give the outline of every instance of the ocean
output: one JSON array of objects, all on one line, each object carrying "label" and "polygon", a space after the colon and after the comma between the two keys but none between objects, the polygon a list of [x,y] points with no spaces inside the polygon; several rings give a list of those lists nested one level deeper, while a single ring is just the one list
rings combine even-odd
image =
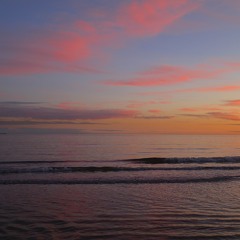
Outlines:
[{"label": "ocean", "polygon": [[89,134],[1,134],[0,139],[0,239],[27,239],[31,240],[40,239],[114,239],[118,240],[139,239],[179,240],[226,239],[240,239],[240,136],[234,135],[193,135]]}]

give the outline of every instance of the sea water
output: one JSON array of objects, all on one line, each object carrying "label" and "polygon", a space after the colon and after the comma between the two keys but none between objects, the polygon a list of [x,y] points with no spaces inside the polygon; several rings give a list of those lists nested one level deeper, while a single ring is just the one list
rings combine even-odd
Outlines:
[{"label": "sea water", "polygon": [[39,135],[8,134],[0,136],[0,239],[170,239],[240,239],[240,136],[228,135],[203,136],[189,135],[172,135],[108,134],[81,134],[49,134]]}]

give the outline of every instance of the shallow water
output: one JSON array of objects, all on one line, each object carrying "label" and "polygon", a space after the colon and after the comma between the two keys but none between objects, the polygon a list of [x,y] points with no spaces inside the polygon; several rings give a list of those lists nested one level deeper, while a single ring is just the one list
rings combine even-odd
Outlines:
[{"label": "shallow water", "polygon": [[5,135],[0,137],[0,239],[171,239],[240,239],[240,212],[239,208],[240,190],[240,136],[169,136],[147,135]]}]

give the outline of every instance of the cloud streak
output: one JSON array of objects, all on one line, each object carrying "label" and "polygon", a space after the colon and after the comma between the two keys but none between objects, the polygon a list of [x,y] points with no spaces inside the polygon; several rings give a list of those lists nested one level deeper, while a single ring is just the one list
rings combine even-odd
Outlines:
[{"label": "cloud streak", "polygon": [[13,120],[10,119],[6,120],[1,120],[0,118],[0,126],[5,126],[3,125],[12,126],[22,126],[39,125],[106,125],[106,123],[92,122],[86,122],[68,121],[58,121],[52,120],[38,121],[34,120],[20,119],[19,118],[16,120],[17,119]]},{"label": "cloud streak", "polygon": [[235,113],[221,112],[211,112],[207,114],[210,116],[216,118],[227,120],[236,121],[240,121],[240,115]]},{"label": "cloud streak", "polygon": [[156,115],[152,116],[138,116],[135,118],[139,119],[143,119],[152,120],[153,119],[166,120],[174,118],[176,116],[168,116],[164,115],[160,116],[154,116]]},{"label": "cloud streak", "polygon": [[212,106],[203,106],[203,107],[187,108],[188,107],[179,109],[180,111],[187,112],[192,112],[207,111],[217,111],[221,110],[221,108]]},{"label": "cloud streak", "polygon": [[[140,76],[126,80],[108,80],[103,82],[103,84],[115,86],[122,86],[145,87],[160,86],[177,84],[203,79],[214,79],[224,74],[235,72],[240,70],[240,63],[225,63],[220,66],[215,67],[214,65],[210,67],[211,66],[204,66],[200,65],[195,67],[191,69],[184,67],[180,66],[164,65],[157,67],[151,68],[145,71],[138,74]],[[198,89],[200,91],[207,91],[211,90],[220,91],[234,90],[239,89],[236,85],[235,89],[233,85],[225,88],[220,88],[210,89],[206,88]]]},{"label": "cloud streak", "polygon": [[104,119],[125,118],[130,118],[134,117],[139,113],[138,111],[121,109],[102,109],[98,110],[80,109],[64,109],[49,107],[39,107],[17,106],[19,107],[14,106],[8,107],[10,106],[0,106],[0,118],[26,118],[44,120],[100,120]]},{"label": "cloud streak", "polygon": [[240,86],[228,85],[226,86],[214,87],[210,87],[196,88],[192,88],[183,90],[179,90],[180,93],[180,91],[183,92],[225,92],[238,91],[240,90]]},{"label": "cloud streak", "polygon": [[197,9],[201,4],[187,0],[150,0],[152,1],[142,0],[138,1],[134,0],[129,3],[124,5],[122,9],[121,8],[117,17],[116,26],[121,28],[125,31],[130,35],[135,37],[142,36],[153,36],[158,34],[164,31],[167,27],[171,25],[185,15],[190,12]]},{"label": "cloud streak", "polygon": [[22,101],[0,101],[0,105],[6,106],[9,105],[9,106],[14,105],[12,106],[17,105],[37,105],[46,103],[44,102],[38,102]]},{"label": "cloud streak", "polygon": [[223,105],[227,106],[240,107],[240,99],[236,99],[238,100],[231,100],[225,101],[227,102]]},{"label": "cloud streak", "polygon": [[153,105],[162,104],[162,101],[157,101],[151,100],[153,101],[144,101],[146,102],[142,101],[130,101],[128,105],[127,104],[127,108],[139,108]]},{"label": "cloud streak", "polygon": [[179,114],[179,115],[184,117],[188,117],[201,118],[199,119],[206,118],[214,118],[230,121],[240,121],[240,116],[238,114],[225,112],[207,112],[209,113],[201,114]]}]

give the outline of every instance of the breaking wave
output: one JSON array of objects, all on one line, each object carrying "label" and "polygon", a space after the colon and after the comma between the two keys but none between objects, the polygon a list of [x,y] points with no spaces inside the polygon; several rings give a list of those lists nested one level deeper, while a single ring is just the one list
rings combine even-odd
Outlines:
[{"label": "breaking wave", "polygon": [[[114,160],[110,161],[111,160],[101,160],[101,162],[114,162],[125,161],[134,163],[153,164],[165,164],[170,163],[168,164],[181,163],[240,163],[240,156],[227,156],[225,157],[185,157],[187,158],[174,157],[170,158],[156,157],[141,158],[135,159]],[[88,162],[85,160],[69,160],[69,159],[64,161],[62,160],[46,160],[38,161],[40,160],[32,161],[0,161],[0,165],[19,164],[45,164],[66,163],[73,163]],[[97,161],[90,161],[93,162],[100,162],[96,160]]]},{"label": "breaking wave", "polygon": [[176,178],[170,179],[158,178],[136,179],[96,179],[78,180],[74,179],[64,180],[55,179],[57,180],[35,179],[31,179],[21,180],[17,179],[13,180],[0,180],[0,184],[3,185],[11,185],[24,184],[43,185],[47,185],[51,184],[58,185],[67,184],[65,185],[86,184],[90,185],[97,184],[151,184],[171,184],[178,183],[176,184],[195,183],[202,183],[217,182],[236,181],[240,180],[240,175],[235,175],[237,176],[218,176],[214,177],[194,178]]},{"label": "breaking wave", "polygon": [[240,168],[240,156],[232,157],[219,157],[179,158],[146,158],[104,161],[20,161],[0,162],[2,165],[0,169],[0,185],[31,184],[118,184],[145,184],[196,183],[235,181],[240,180],[240,175],[237,175]]},{"label": "breaking wave", "polygon": [[170,163],[168,164],[181,163],[240,163],[240,156],[229,156],[225,157],[198,157],[180,158],[160,158],[156,157],[148,158],[132,159],[126,160],[134,163],[153,164],[165,164]]},{"label": "breaking wave", "polygon": [[197,171],[218,170],[240,170],[240,166],[206,166],[184,167],[160,167],[162,168],[140,167],[135,168],[133,167],[111,167],[107,166],[103,167],[90,166],[88,167],[49,167],[27,168],[16,168],[4,169],[0,169],[0,175],[13,174],[35,173],[85,173],[106,172],[129,172],[150,171]]}]

